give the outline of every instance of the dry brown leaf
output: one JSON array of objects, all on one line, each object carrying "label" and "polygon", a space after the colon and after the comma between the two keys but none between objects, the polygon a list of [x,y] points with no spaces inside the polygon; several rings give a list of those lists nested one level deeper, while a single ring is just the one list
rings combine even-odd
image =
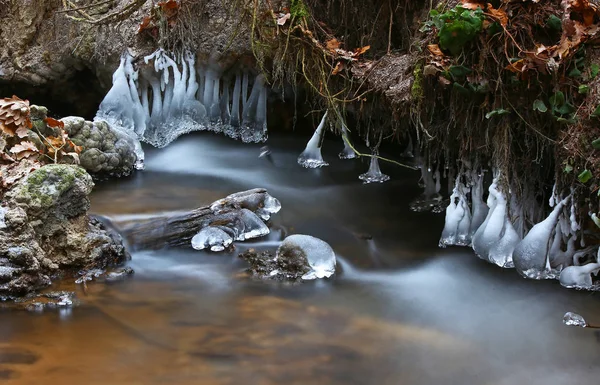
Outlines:
[{"label": "dry brown leaf", "polygon": [[344,63],[342,61],[338,61],[332,72],[333,75],[336,75],[344,69],[345,67]]},{"label": "dry brown leaf", "polygon": [[461,4],[463,8],[471,10],[475,10],[479,8],[484,9],[485,9],[485,4],[483,0],[478,1],[476,0],[461,0]]},{"label": "dry brown leaf", "polygon": [[52,128],[64,128],[64,122],[54,119],[50,117],[46,117],[44,120],[47,125]]},{"label": "dry brown leaf", "polygon": [[508,16],[504,10],[500,9],[495,9],[491,3],[487,3],[487,13],[504,27],[506,27],[508,23]]},{"label": "dry brown leaf", "polygon": [[334,52],[338,49],[340,48],[341,44],[337,39],[334,38],[329,40],[326,43],[326,47],[328,51]]},{"label": "dry brown leaf", "polygon": [[431,44],[427,46],[428,49],[433,55],[443,57],[444,55],[440,48],[438,44]]}]

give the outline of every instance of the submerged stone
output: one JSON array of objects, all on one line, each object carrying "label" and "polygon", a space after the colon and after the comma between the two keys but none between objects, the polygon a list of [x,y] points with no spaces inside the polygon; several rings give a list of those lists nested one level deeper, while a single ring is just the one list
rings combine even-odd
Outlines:
[{"label": "submerged stone", "polygon": [[309,280],[319,278],[327,278],[331,276],[335,273],[336,261],[335,253],[329,244],[315,237],[307,235],[296,234],[286,237],[277,251],[276,258],[284,260],[306,260],[311,269],[309,272],[302,276],[302,279]]}]

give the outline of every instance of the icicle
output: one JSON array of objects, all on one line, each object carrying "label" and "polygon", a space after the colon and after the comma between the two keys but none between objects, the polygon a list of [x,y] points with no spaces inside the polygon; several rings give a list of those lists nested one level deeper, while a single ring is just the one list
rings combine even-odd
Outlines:
[{"label": "icicle", "polygon": [[571,197],[567,197],[557,204],[547,218],[534,226],[520,243],[516,247],[513,254],[513,260],[517,271],[523,276],[527,278],[540,279],[552,278],[548,254],[549,242],[552,232],[556,226],[560,214],[563,208],[568,202]]},{"label": "icicle", "polygon": [[[466,196],[466,191],[464,191],[464,186],[461,185],[459,188],[460,193],[459,198],[459,202],[457,205],[457,212],[463,211],[462,217],[459,222],[457,227],[456,246],[470,246],[472,238],[470,232],[471,223],[472,219]],[[436,172],[439,180],[439,173],[440,172],[436,171]]]},{"label": "icicle", "polygon": [[220,101],[221,120],[223,124],[230,124],[231,118],[231,113],[229,107],[230,96],[229,93],[229,86],[230,86],[228,81],[224,79],[223,84],[223,92]]},{"label": "icicle", "polygon": [[328,163],[323,160],[321,153],[321,148],[320,143],[324,130],[325,122],[327,114],[327,111],[326,111],[321,121],[307,145],[305,149],[298,158],[298,164],[306,168],[316,168],[324,166],[328,166]]},{"label": "icicle", "polygon": [[145,132],[146,120],[143,107],[138,96],[136,81],[139,73],[133,69],[131,54],[125,53],[121,58],[120,65],[113,75],[113,85],[101,103],[95,120],[106,120],[113,129],[130,138],[133,142],[137,158],[136,169],[143,169],[144,153],[136,133],[137,132]]},{"label": "icicle", "polygon": [[382,183],[391,180],[389,176],[382,173],[380,170],[376,151],[373,151],[373,154],[371,155],[370,166],[368,172],[360,175],[359,178],[365,184],[379,182],[377,183]]},{"label": "icicle", "polygon": [[521,241],[521,238],[514,228],[509,218],[506,215],[505,219],[503,233],[499,241],[494,244],[491,248],[488,257],[489,261],[503,268],[513,268],[514,264],[512,258],[515,246]]},{"label": "icicle", "polygon": [[242,98],[242,102],[243,112],[245,112],[247,107],[248,101],[248,97],[249,79],[249,75],[247,71],[243,71],[242,84],[242,95],[241,93]]},{"label": "icicle", "polygon": [[401,157],[412,158],[414,157],[413,152],[413,144],[412,137],[409,133],[408,136],[408,143],[406,147],[403,152],[402,151]]},{"label": "icicle", "polygon": [[456,214],[457,204],[458,195],[456,189],[450,197],[450,204],[446,207],[445,222],[444,228],[438,245],[439,247],[444,248],[448,245],[454,245],[456,242],[456,236],[458,225],[458,223],[462,217],[461,217]]},{"label": "icicle", "polygon": [[[480,228],[475,234],[473,238],[473,248],[475,252],[480,258],[492,262],[489,257],[493,246],[501,239],[503,229],[506,221],[507,213],[507,204],[506,199],[502,193],[497,188],[497,180],[489,188],[488,206],[490,206],[490,210],[486,219]],[[491,196],[492,201],[489,200]]]},{"label": "icicle", "polygon": [[350,137],[349,137],[347,128],[343,121],[342,123],[341,121],[342,137],[344,143],[344,147],[343,151],[338,154],[340,155],[338,155],[340,159],[353,159],[357,157],[355,151],[351,148],[350,143]]},{"label": "icicle", "polygon": [[219,94],[220,90],[220,86],[221,80],[219,76],[212,82],[212,89],[211,104],[209,110],[209,118],[215,122],[219,120],[221,116],[220,101]]},{"label": "icicle", "polygon": [[482,225],[485,220],[489,210],[488,206],[483,202],[483,174],[477,175],[473,172],[473,178],[475,182],[472,187],[471,191],[472,207],[472,216],[470,232],[472,238],[473,237],[478,228]]},{"label": "icicle", "polygon": [[232,104],[231,121],[231,125],[235,127],[239,127],[241,123],[240,120],[240,109],[241,87],[241,76],[239,72],[236,75],[234,87]]}]

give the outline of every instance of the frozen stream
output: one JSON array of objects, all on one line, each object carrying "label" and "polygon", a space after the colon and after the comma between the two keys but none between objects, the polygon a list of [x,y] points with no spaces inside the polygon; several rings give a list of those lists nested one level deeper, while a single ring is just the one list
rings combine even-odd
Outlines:
[{"label": "frozen stream", "polygon": [[261,145],[246,145],[205,132],[183,137],[164,149],[146,149],[146,170],[130,178],[97,185],[92,197],[92,211],[120,220],[164,212],[181,211],[205,205],[234,192],[260,186],[282,202],[282,210],[273,217],[274,231],[267,238],[237,246],[275,249],[284,234],[303,233],[319,237],[331,244],[345,273],[334,278],[292,287],[249,281],[239,276],[245,265],[235,255],[190,250],[170,250],[134,253],[130,264],[136,272],[132,278],[112,284],[88,283],[86,295],[81,287],[65,282],[61,287],[76,291],[83,304],[68,311],[36,313],[0,310],[0,382],[10,385],[45,384],[151,385],[156,384],[238,384],[513,385],[565,385],[598,383],[600,376],[600,338],[594,331],[563,326],[561,317],[569,310],[583,315],[591,324],[600,324],[600,294],[562,289],[557,282],[524,280],[513,271],[498,268],[477,258],[470,249],[437,248],[445,214],[414,213],[407,204],[422,191],[417,186],[418,173],[380,162],[381,170],[392,178],[388,183],[364,185],[357,178],[369,168],[369,160],[338,160],[343,143],[326,139],[322,156],[331,166],[308,170],[297,165],[297,158],[306,145],[303,139],[280,137],[269,138],[272,162],[258,156]]}]

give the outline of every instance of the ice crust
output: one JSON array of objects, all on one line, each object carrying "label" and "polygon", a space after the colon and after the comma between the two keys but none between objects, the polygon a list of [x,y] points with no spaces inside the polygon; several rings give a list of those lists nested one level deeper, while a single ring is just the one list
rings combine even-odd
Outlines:
[{"label": "ice crust", "polygon": [[580,315],[572,312],[566,312],[563,318],[563,323],[568,326],[587,327],[588,325],[584,318]]}]

